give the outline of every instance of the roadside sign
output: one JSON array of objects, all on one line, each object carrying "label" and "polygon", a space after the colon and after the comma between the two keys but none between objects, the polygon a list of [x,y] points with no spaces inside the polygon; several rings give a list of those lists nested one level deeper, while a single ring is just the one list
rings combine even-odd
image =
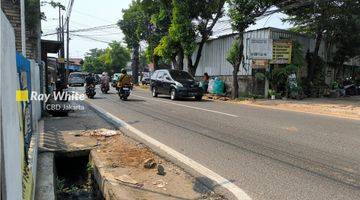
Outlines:
[{"label": "roadside sign", "polygon": [[292,60],[292,42],[290,41],[283,41],[279,40],[281,41],[274,41],[273,44],[273,57],[271,63],[272,64],[290,64]]},{"label": "roadside sign", "polygon": [[63,58],[58,58],[58,63],[62,63],[61,64],[65,63],[65,59]]},{"label": "roadside sign", "polygon": [[248,53],[249,59],[258,60],[268,60],[272,59],[273,55],[272,54],[272,40],[270,39],[256,39],[250,38],[249,41],[249,55]]},{"label": "roadside sign", "polygon": [[269,60],[252,60],[252,68],[255,69],[267,69],[269,65]]}]

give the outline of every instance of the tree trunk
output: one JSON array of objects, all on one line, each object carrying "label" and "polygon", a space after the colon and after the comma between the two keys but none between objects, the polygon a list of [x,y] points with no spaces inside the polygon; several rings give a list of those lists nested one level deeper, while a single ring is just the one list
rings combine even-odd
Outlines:
[{"label": "tree trunk", "polygon": [[322,30],[318,30],[317,34],[316,35],[316,39],[315,48],[313,53],[312,58],[309,64],[308,80],[312,82],[315,76],[315,69],[317,64],[319,51],[323,36]]},{"label": "tree trunk", "polygon": [[233,73],[232,94],[232,98],[235,99],[239,97],[239,92],[238,75],[239,69],[243,59],[244,42],[243,39],[244,29],[243,31],[239,31],[239,37],[238,35],[239,43],[239,53],[237,61],[234,63],[233,68],[234,68]]},{"label": "tree trunk", "polygon": [[180,49],[180,50],[177,57],[178,63],[177,61],[178,66],[178,70],[184,70],[184,53],[183,49]]},{"label": "tree trunk", "polygon": [[176,57],[177,56],[173,56],[171,60],[172,60],[173,69],[174,69],[178,70],[178,66],[179,68],[178,63]]},{"label": "tree trunk", "polygon": [[154,71],[159,69],[159,65],[158,67],[159,63],[159,57],[157,55],[153,55],[153,61]]},{"label": "tree trunk", "polygon": [[188,72],[193,76],[195,77],[196,73],[196,69],[195,69],[193,64],[192,57],[191,55],[187,55],[188,68]]},{"label": "tree trunk", "polygon": [[209,37],[205,36],[204,37],[200,43],[199,44],[198,51],[197,51],[194,67],[196,72],[196,70],[199,64],[202,54],[202,52],[204,45],[206,42],[208,38]]},{"label": "tree trunk", "polygon": [[235,65],[233,66],[234,68],[232,76],[233,80],[232,83],[232,99],[235,99],[239,97],[239,91],[238,76],[239,68],[240,64],[236,64],[236,67]]},{"label": "tree trunk", "polygon": [[137,48],[134,48],[132,62],[132,70],[133,82],[134,84],[138,84],[139,67],[140,62],[139,57],[139,47],[135,47]]}]

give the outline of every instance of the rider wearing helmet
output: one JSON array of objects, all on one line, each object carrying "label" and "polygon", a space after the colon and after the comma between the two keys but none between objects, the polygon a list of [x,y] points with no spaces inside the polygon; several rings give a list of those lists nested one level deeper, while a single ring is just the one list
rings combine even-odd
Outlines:
[{"label": "rider wearing helmet", "polygon": [[118,82],[117,87],[121,89],[122,87],[126,86],[131,85],[131,77],[128,75],[126,70],[124,68],[121,72],[121,75]]},{"label": "rider wearing helmet", "polygon": [[86,84],[86,86],[95,85],[95,81],[96,81],[94,77],[93,73],[90,73],[86,76],[85,80]]},{"label": "rider wearing helmet", "polygon": [[101,81],[101,84],[104,85],[108,85],[110,80],[110,77],[109,79],[108,73],[104,72],[103,71],[101,78],[100,77]]}]

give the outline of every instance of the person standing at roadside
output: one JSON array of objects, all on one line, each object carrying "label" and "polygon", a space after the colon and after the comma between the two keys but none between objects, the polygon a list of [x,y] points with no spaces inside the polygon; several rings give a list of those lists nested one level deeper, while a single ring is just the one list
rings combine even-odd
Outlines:
[{"label": "person standing at roadside", "polygon": [[202,87],[205,93],[207,93],[208,88],[209,84],[210,76],[209,77],[208,73],[204,73],[204,75],[202,83]]}]

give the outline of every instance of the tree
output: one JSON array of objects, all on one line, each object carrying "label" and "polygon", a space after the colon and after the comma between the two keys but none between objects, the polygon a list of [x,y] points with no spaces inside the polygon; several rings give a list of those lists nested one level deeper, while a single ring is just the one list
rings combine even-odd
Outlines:
[{"label": "tree", "polygon": [[270,7],[274,5],[275,1],[267,0],[228,0],[229,8],[229,15],[232,21],[232,26],[233,30],[237,32],[237,38],[233,44],[233,45],[229,52],[227,59],[233,66],[233,73],[232,94],[232,98],[234,99],[239,97],[238,73],[239,73],[240,66],[243,61],[244,47],[244,40],[243,36],[247,28],[251,25],[255,23],[256,19],[264,14]]},{"label": "tree", "polygon": [[87,53],[86,53],[84,61],[84,66],[83,64],[84,71],[96,73],[101,73],[104,66],[104,63],[100,60],[100,56],[105,53],[105,51],[101,49],[92,49]]},{"label": "tree", "polygon": [[[301,7],[301,9],[285,9],[285,13],[290,16],[287,20],[295,25],[294,30],[301,33],[306,33],[315,36],[316,40],[315,47],[311,51],[311,58],[308,64],[308,81],[313,82],[315,77],[320,70],[316,68],[320,61],[319,54],[320,46],[322,41],[326,42],[328,52],[334,45],[336,49],[333,61],[341,68],[344,62],[350,58],[359,54],[358,48],[359,44],[359,15],[358,13],[360,8],[359,1],[347,0],[336,0],[332,1],[315,1],[309,2]],[[286,2],[289,4],[296,2],[295,0]],[[288,6],[284,4],[285,7]]]},{"label": "tree", "polygon": [[134,0],[128,9],[125,9],[122,11],[123,15],[123,19],[118,22],[118,24],[123,33],[124,33],[125,37],[124,39],[128,47],[128,48],[132,50],[132,63],[133,81],[134,85],[138,83],[139,67],[140,62],[139,58],[140,54],[140,43],[144,38],[146,30],[147,32],[147,27],[143,25],[145,25],[145,18],[143,10],[141,8],[141,4],[140,0]]},{"label": "tree", "polygon": [[121,72],[121,69],[125,68],[127,64],[130,60],[130,54],[129,50],[122,46],[121,43],[117,42],[113,42],[109,44],[108,51],[109,56],[110,60],[109,64],[110,66],[110,70],[116,73],[117,72]]},{"label": "tree", "polygon": [[161,47],[160,47],[155,51],[158,46],[164,46],[160,45],[162,38],[168,35],[169,28],[171,23],[172,9],[172,0],[143,0],[141,3],[141,7],[143,11],[145,17],[144,19],[147,29],[144,35],[144,40],[147,42],[148,46],[146,50],[146,56],[149,63],[152,62],[155,69],[159,69],[161,64],[167,61],[172,59],[159,52]]},{"label": "tree", "polygon": [[[338,72],[343,71],[343,67],[345,62],[350,60],[350,59],[360,55],[360,15],[357,13],[360,9],[360,1],[355,1],[345,0],[341,5],[336,12],[332,23],[333,25],[328,32],[332,35],[326,38],[327,42],[331,41],[335,47],[335,51],[333,60],[335,68]],[[340,74],[334,73],[339,76]]]},{"label": "tree", "polygon": [[222,17],[224,12],[223,8],[226,1],[224,0],[215,0],[207,1],[200,0],[196,1],[190,1],[192,5],[189,7],[196,8],[193,15],[193,19],[195,31],[199,40],[197,43],[197,48],[195,58],[195,63],[193,60],[192,54],[187,54],[187,58],[188,68],[189,73],[195,76],[197,68],[199,64],[202,55],[202,51],[205,44],[208,40],[211,35],[212,35],[212,31],[218,20]]},{"label": "tree", "polygon": [[84,71],[96,73],[108,72],[110,74],[117,73],[121,71],[126,65],[130,59],[130,55],[129,51],[118,42],[113,41],[115,42],[110,43],[108,48],[104,49],[92,49],[86,54],[84,64]]},{"label": "tree", "polygon": [[[212,30],[218,20],[223,14],[223,8],[226,0],[212,0],[208,1],[198,0],[193,1],[191,0],[173,0],[172,3],[173,8],[172,11],[172,16],[171,25],[169,31],[169,38],[163,41],[171,42],[166,46],[175,47],[175,51],[171,52],[174,55],[178,55],[178,68],[182,69],[183,62],[184,55],[187,60],[189,73],[194,76],[202,55],[203,46],[212,34]],[[195,62],[193,62],[193,55],[197,46],[197,51],[195,57]],[[200,41],[196,42],[199,37]]]}]

